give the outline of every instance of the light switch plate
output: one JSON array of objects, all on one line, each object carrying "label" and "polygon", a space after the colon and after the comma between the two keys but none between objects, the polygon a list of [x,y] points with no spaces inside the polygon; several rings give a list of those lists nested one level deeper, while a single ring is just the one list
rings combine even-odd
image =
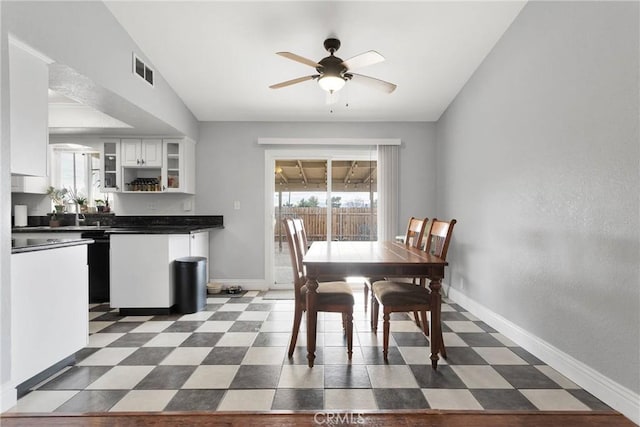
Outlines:
[{"label": "light switch plate", "polygon": [[233,204],[234,210],[240,210],[240,201],[235,200]]}]

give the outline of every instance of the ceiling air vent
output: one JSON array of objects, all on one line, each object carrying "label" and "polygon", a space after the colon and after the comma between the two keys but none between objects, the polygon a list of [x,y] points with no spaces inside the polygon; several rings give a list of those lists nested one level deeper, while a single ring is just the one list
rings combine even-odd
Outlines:
[{"label": "ceiling air vent", "polygon": [[134,53],[133,56],[133,73],[137,75],[143,79],[152,86],[154,85],[154,71],[150,68]]}]

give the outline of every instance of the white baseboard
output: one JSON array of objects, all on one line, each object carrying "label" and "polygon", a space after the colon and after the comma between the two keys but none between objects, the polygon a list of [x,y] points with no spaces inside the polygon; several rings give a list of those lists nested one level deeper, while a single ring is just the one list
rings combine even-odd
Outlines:
[{"label": "white baseboard", "polygon": [[1,385],[0,390],[0,412],[4,412],[15,406],[17,402],[17,392],[14,385],[10,381]]},{"label": "white baseboard", "polygon": [[232,285],[241,286],[245,290],[268,290],[269,288],[267,285],[265,280],[257,279],[210,279],[210,282],[221,283],[224,289],[225,288]]},{"label": "white baseboard", "polygon": [[449,298],[526,350],[614,409],[626,416],[635,423],[640,425],[640,395],[610,379],[582,362],[518,326],[452,287],[447,288]]}]

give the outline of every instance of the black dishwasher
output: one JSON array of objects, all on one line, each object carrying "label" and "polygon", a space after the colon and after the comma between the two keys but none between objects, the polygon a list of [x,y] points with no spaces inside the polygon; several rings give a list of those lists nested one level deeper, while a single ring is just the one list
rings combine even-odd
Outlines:
[{"label": "black dishwasher", "polygon": [[89,303],[103,303],[109,301],[110,273],[110,250],[109,235],[102,230],[93,230],[83,232],[81,237],[86,238],[90,238],[94,240],[93,244],[87,245],[88,249],[89,283]]}]

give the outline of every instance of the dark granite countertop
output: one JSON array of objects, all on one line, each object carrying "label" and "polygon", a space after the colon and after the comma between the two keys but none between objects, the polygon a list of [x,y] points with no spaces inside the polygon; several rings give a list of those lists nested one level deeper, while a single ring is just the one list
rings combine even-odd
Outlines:
[{"label": "dark granite countertop", "polygon": [[12,238],[12,254],[46,250],[72,246],[91,244],[94,243],[94,239],[79,238],[81,239],[50,239],[28,238],[18,238]]}]

